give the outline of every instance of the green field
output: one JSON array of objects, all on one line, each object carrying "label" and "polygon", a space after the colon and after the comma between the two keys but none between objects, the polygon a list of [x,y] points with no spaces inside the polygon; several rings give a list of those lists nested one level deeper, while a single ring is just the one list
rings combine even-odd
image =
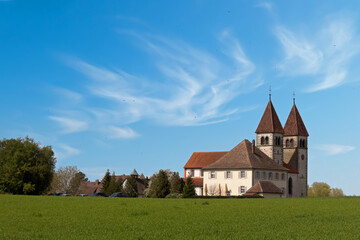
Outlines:
[{"label": "green field", "polygon": [[0,239],[360,239],[360,197],[336,198],[265,199],[122,199],[79,197],[26,196],[0,195],[1,212],[0,217]]}]

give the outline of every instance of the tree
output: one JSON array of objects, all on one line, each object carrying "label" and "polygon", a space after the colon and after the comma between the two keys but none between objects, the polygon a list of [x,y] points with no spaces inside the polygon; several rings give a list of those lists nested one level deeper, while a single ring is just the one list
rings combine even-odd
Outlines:
[{"label": "tree", "polygon": [[49,188],[53,177],[56,160],[51,146],[45,146],[41,147],[40,143],[35,142],[33,139],[26,137],[25,138],[9,139],[4,139],[0,141],[0,192],[16,194],[30,194],[35,195],[45,193]]},{"label": "tree", "polygon": [[102,185],[102,192],[109,194],[108,193],[109,187],[111,180],[111,178],[110,173],[108,168],[107,171],[105,175],[104,176],[103,180],[101,181]]},{"label": "tree", "polygon": [[175,173],[172,173],[169,180],[170,184],[170,193],[182,193],[183,187],[183,181],[180,177],[178,172],[173,172]]},{"label": "tree", "polygon": [[189,178],[186,178],[186,180],[183,190],[183,198],[190,198],[196,196],[195,190],[193,184],[192,178],[191,177],[187,177]]},{"label": "tree", "polygon": [[51,184],[51,192],[65,193],[74,195],[77,191],[82,181],[87,179],[83,173],[79,171],[77,167],[75,166],[68,166],[64,167],[60,167],[55,173]]},{"label": "tree", "polygon": [[343,191],[342,189],[338,188],[332,188],[330,191],[330,196],[333,197],[340,197],[344,196]]},{"label": "tree", "polygon": [[79,188],[82,182],[87,182],[88,180],[89,179],[85,177],[87,176],[82,172],[80,171],[75,174],[75,176],[71,179],[70,184],[70,189],[69,194],[74,195],[79,191]]},{"label": "tree", "polygon": [[170,185],[166,171],[162,170],[159,170],[159,172],[157,175],[155,183],[154,181],[155,186],[154,187],[155,193],[155,197],[160,198],[165,198],[170,192]]},{"label": "tree", "polygon": [[127,178],[125,184],[125,193],[130,197],[137,197],[138,192],[137,189],[137,182],[135,176],[131,176]]},{"label": "tree", "polygon": [[314,182],[310,188],[309,188],[308,192],[308,196],[311,197],[326,197],[330,195],[330,187],[327,183],[321,182]]}]

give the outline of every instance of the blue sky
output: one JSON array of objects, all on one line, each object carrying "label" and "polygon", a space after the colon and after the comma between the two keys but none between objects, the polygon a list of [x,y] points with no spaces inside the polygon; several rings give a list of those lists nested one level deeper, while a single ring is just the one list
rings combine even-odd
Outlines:
[{"label": "blue sky", "polygon": [[296,91],[296,102],[309,133],[309,182],[324,181],[334,187],[341,187],[347,195],[360,194],[357,176],[360,167],[359,154],[359,73],[360,47],[359,2],[309,1],[161,1],[38,1],[0,0],[0,105],[2,112],[0,120],[1,137],[8,138],[30,136],[45,145],[52,145],[56,153],[57,166],[75,165],[91,179],[101,178],[107,168],[119,174],[132,172],[133,167],[148,176],[161,169],[169,169],[183,173],[183,167],[193,151],[214,151],[229,150],[245,139],[255,139],[255,131],[268,101],[268,88],[272,86],[272,100],[283,126],[292,106],[292,93]]}]

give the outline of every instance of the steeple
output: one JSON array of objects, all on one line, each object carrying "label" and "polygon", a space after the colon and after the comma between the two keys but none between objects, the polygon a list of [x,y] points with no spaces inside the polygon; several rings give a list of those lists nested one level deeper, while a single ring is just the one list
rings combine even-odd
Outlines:
[{"label": "steeple", "polygon": [[294,104],[291,110],[285,125],[284,128],[284,135],[287,136],[309,136],[309,135],[305,126],[303,122],[299,112],[294,101]]},{"label": "steeple", "polygon": [[260,133],[279,133],[283,134],[284,130],[278,117],[278,116],[270,99],[262,117],[258,126],[255,132],[255,133],[259,134]]}]

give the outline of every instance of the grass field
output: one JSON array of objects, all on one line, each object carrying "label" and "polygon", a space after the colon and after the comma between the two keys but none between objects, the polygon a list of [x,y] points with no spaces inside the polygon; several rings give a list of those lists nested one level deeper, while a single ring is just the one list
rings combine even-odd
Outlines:
[{"label": "grass field", "polygon": [[77,197],[27,196],[0,195],[0,239],[172,239],[318,239],[360,239],[360,198],[356,197],[340,198],[310,198],[288,199],[124,199]]}]

